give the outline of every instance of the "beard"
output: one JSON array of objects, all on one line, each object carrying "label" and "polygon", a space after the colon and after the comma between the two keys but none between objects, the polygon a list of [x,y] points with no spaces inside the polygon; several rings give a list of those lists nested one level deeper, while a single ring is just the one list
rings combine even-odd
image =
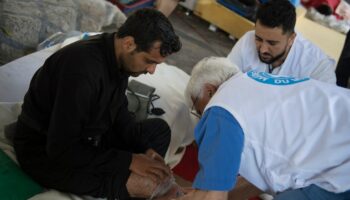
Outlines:
[{"label": "beard", "polygon": [[133,77],[137,77],[142,74],[146,74],[149,72],[127,72],[127,74]]},{"label": "beard", "polygon": [[135,77],[137,77],[142,74],[146,74],[149,72],[145,71],[142,71],[136,72],[129,70],[125,68],[124,69],[124,70],[126,73],[127,74],[130,76]]},{"label": "beard", "polygon": [[[145,71],[133,71],[129,68],[132,68],[130,67],[130,63],[125,62],[125,59],[129,59],[131,58],[126,58],[122,56],[119,60],[118,62],[121,64],[119,64],[121,69],[128,75],[133,77],[137,77],[142,74],[146,74],[149,72]],[[132,53],[133,55],[133,52]]]},{"label": "beard", "polygon": [[260,61],[266,64],[270,64],[269,65],[275,62],[280,59],[285,55],[286,51],[286,48],[283,52],[275,56],[270,55],[272,54],[266,53],[263,55],[270,56],[270,58],[268,59],[264,59],[259,51],[258,54]]}]

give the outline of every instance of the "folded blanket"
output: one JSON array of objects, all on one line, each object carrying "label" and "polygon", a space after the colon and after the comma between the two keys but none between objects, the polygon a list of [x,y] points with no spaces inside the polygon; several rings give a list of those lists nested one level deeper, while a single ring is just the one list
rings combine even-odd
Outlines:
[{"label": "folded blanket", "polygon": [[5,0],[0,2],[0,66],[22,56],[35,51],[38,44],[51,35],[57,32],[67,32],[75,30],[84,32],[115,31],[123,24],[126,18],[124,14],[114,5],[107,1],[103,0],[25,0]]}]

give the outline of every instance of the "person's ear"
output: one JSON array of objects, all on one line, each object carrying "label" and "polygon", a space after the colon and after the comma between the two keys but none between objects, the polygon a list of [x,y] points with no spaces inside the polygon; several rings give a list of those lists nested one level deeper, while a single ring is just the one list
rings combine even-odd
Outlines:
[{"label": "person's ear", "polygon": [[214,85],[209,83],[206,83],[204,87],[205,87],[206,94],[207,94],[210,99],[213,95],[214,95],[217,90],[217,86]]},{"label": "person's ear", "polygon": [[126,52],[130,52],[129,53],[134,51],[134,49],[135,51],[137,46],[136,44],[133,37],[131,36],[127,36],[123,38],[122,37],[122,42],[123,48]]}]

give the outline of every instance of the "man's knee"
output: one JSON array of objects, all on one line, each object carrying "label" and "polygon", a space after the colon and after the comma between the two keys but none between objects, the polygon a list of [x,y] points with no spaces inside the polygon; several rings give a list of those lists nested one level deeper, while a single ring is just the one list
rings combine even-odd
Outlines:
[{"label": "man's knee", "polygon": [[171,138],[171,130],[169,126],[165,120],[157,118],[158,119],[154,119],[158,121],[160,128],[159,128],[161,131],[163,139],[165,144],[167,144],[167,146],[169,146]]},{"label": "man's knee", "polygon": [[159,131],[157,135],[156,141],[154,141],[154,145],[158,146],[155,150],[161,155],[164,157],[167,150],[170,144],[171,138],[171,131],[169,125],[162,119],[157,118],[155,119],[157,124],[158,130]]},{"label": "man's knee", "polygon": [[158,129],[162,132],[166,133],[170,135],[170,128],[168,124],[165,120],[158,118],[154,118],[149,120],[152,120],[154,124],[157,124]]},{"label": "man's knee", "polygon": [[294,190],[292,190],[283,192],[277,195],[274,199],[277,200],[292,200],[296,199],[301,200],[307,200],[308,198],[303,191],[304,190],[298,189]]},{"label": "man's knee", "polygon": [[317,200],[326,199],[347,199],[345,193],[341,194],[342,193],[333,193],[319,187],[313,184],[303,188],[302,188],[286,191],[279,194],[273,199],[276,200],[292,200],[296,199],[300,200],[319,199]]},{"label": "man's knee", "polygon": [[147,129],[149,139],[151,139],[154,144],[155,145],[156,145],[167,148],[169,146],[171,138],[171,131],[169,126],[165,120],[158,118],[151,118],[153,119],[148,119],[143,122],[143,126]]}]

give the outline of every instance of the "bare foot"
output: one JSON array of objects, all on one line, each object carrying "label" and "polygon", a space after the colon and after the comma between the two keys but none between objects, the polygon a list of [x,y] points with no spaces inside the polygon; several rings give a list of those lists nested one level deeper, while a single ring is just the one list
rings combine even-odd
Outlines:
[{"label": "bare foot", "polygon": [[181,187],[176,184],[173,184],[173,185],[169,191],[165,194],[162,196],[155,198],[155,200],[166,200],[175,199],[179,197],[184,195],[184,191]]}]

